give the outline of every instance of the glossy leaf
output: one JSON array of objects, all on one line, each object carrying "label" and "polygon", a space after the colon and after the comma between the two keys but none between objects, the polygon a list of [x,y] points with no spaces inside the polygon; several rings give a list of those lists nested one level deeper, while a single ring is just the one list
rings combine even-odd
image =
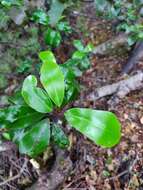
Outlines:
[{"label": "glossy leaf", "polygon": [[110,112],[104,111],[98,111],[90,109],[84,108],[73,108],[65,112],[65,116],[70,125],[86,136],[91,140],[95,142],[97,145],[101,145],[103,147],[111,147],[115,145],[119,142],[121,134],[120,130],[121,130],[120,124],[118,120],[114,114]]},{"label": "glossy leaf", "polygon": [[16,117],[15,121],[14,121],[8,125],[7,124],[7,128],[12,129],[12,130],[25,128],[35,124],[39,121],[44,117],[44,114],[38,112],[34,110],[29,107],[23,106],[21,106],[16,116]]},{"label": "glossy leaf", "polygon": [[38,123],[34,126],[33,126],[31,130],[28,131],[20,141],[19,143],[19,147],[20,153],[24,154],[28,154],[30,156],[34,157],[40,154],[46,149],[49,144],[50,138],[50,128],[49,121],[46,119]]},{"label": "glossy leaf", "polygon": [[55,144],[56,144],[61,148],[65,148],[69,146],[69,141],[67,137],[64,132],[59,125],[53,125],[52,128],[52,138]]},{"label": "glossy leaf", "polygon": [[36,22],[37,23],[44,25],[48,25],[49,21],[49,17],[48,16],[45,12],[44,10],[40,9],[39,9],[35,11],[32,16],[31,20]]},{"label": "glossy leaf", "polygon": [[41,75],[40,79],[45,89],[49,95],[49,96],[55,104],[59,107],[60,107],[63,101],[64,95],[65,85],[64,80],[64,76],[62,72],[56,62],[56,60],[52,52],[48,51],[44,51],[39,54],[40,59],[43,61],[43,64],[41,68]]},{"label": "glossy leaf", "polygon": [[26,103],[32,108],[39,112],[43,113],[47,113],[52,111],[52,104],[48,96],[48,95],[43,89],[36,87],[37,85],[37,80],[35,76],[31,75],[29,75],[24,81],[22,89],[22,95]]},{"label": "glossy leaf", "polygon": [[44,36],[46,44],[52,46],[52,47],[56,47],[60,45],[61,41],[61,36],[59,32],[50,28],[49,28],[45,34],[45,38]]},{"label": "glossy leaf", "polygon": [[0,110],[0,126],[6,128],[14,130],[17,129],[25,128],[30,126],[36,123],[41,119],[45,116],[44,115],[40,113],[39,113],[27,106],[19,105],[15,105],[7,108],[3,109]]}]

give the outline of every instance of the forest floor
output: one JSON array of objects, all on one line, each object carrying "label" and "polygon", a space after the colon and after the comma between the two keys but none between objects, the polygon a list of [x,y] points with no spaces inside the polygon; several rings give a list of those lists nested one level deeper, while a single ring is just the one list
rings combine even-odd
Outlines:
[{"label": "forest floor", "polygon": [[[133,91],[118,102],[115,107],[110,107],[108,101],[112,96],[107,96],[94,101],[88,99],[89,93],[94,92],[97,88],[114,83],[133,75],[138,70],[142,70],[142,63],[133,71],[127,76],[121,75],[122,68],[126,64],[128,56],[127,52],[123,53],[119,53],[98,57],[92,54],[90,69],[86,71],[80,79],[79,79],[82,86],[82,90],[76,103],[82,107],[89,107],[97,109],[109,110],[116,113],[122,125],[122,137],[120,143],[115,147],[111,149],[105,149],[98,147],[74,130],[70,131],[69,136],[71,145],[69,149],[70,157],[73,163],[73,169],[69,176],[68,176],[61,189],[70,190],[143,190],[143,89],[139,90]],[[82,32],[82,39],[86,43],[90,40],[95,46],[113,37],[115,34],[111,29],[111,24],[104,20],[96,20],[85,18],[84,23],[82,23],[79,15],[78,22],[85,26],[85,31]],[[1,105],[3,105],[5,94],[10,94],[21,79],[15,77],[13,80],[9,80],[8,88],[5,90],[1,89]],[[6,171],[10,166],[9,164],[3,167]],[[12,184],[7,187],[1,189],[11,189]],[[32,174],[34,179],[38,178]],[[83,35],[87,31],[88,35]],[[4,165],[7,160],[3,160]]]},{"label": "forest floor", "polygon": [[[124,53],[104,56],[101,57],[93,56],[91,61],[92,65],[90,69],[85,73],[81,79],[81,83],[83,86],[78,103],[82,107],[89,107],[99,109],[107,110],[111,110],[115,112],[121,122],[122,126],[122,136],[120,144],[114,148],[110,149],[103,149],[96,146],[87,140],[81,135],[73,133],[72,138],[74,142],[72,155],[75,163],[75,167],[72,173],[73,173],[67,180],[64,187],[73,189],[98,190],[143,190],[143,89],[129,93],[126,97],[125,97],[114,107],[110,108],[108,101],[112,96],[107,96],[102,98],[98,100],[89,101],[88,97],[89,93],[94,92],[97,88],[120,81],[120,80],[126,76],[121,75],[122,68],[126,64],[128,56],[127,52]],[[110,31],[110,24],[106,21],[101,20],[98,24],[92,20],[87,20],[88,31],[91,37],[89,37],[95,45],[110,39],[111,36],[116,35]],[[135,71],[129,74],[131,75],[137,71]],[[140,67],[135,69],[141,69]]]}]

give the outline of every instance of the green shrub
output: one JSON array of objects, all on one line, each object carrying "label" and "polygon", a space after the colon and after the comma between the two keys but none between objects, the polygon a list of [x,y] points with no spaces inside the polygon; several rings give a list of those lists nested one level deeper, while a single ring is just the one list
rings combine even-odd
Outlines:
[{"label": "green shrub", "polygon": [[[50,144],[50,143],[54,143],[61,148],[65,148],[68,147],[69,143],[68,139],[60,126],[62,121],[65,119],[69,124],[69,125],[77,130],[87,137],[95,143],[103,147],[109,148],[116,145],[119,142],[121,134],[120,130],[121,128],[119,121],[113,113],[106,111],[102,111],[85,108],[66,108],[69,106],[67,104],[65,108],[64,100],[68,95],[66,87],[66,81],[71,79],[69,77],[67,80],[67,73],[62,71],[61,67],[56,63],[56,59],[51,51],[44,51],[39,54],[42,64],[40,71],[40,81],[43,88],[38,85],[37,79],[34,75],[30,75],[26,77],[23,83],[21,94],[22,94],[22,98],[19,93],[14,97],[10,99],[12,105],[7,108],[0,110],[0,126],[4,133],[4,137],[10,139],[18,145],[20,153],[35,157],[42,153]],[[75,46],[78,46],[79,50],[77,51],[82,51],[87,52],[90,48],[82,47],[80,43],[76,41]],[[66,69],[70,71],[70,67],[67,67]],[[70,99],[65,103],[69,103]],[[74,79],[73,75],[71,78]]]}]

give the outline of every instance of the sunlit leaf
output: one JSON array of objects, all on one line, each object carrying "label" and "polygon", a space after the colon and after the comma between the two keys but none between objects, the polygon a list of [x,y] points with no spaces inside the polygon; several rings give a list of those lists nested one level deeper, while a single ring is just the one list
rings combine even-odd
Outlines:
[{"label": "sunlit leaf", "polygon": [[59,107],[60,107],[63,101],[65,88],[64,77],[64,76],[60,68],[56,62],[56,60],[52,52],[48,51],[44,51],[39,54],[40,59],[43,61],[43,64],[41,68],[41,75],[40,79],[45,89],[49,95],[49,96],[55,104]]},{"label": "sunlit leaf", "polygon": [[103,147],[111,147],[115,145],[119,142],[121,134],[120,130],[121,130],[120,124],[118,120],[114,114],[110,112],[104,111],[98,111],[90,109],[84,108],[73,108],[65,112],[65,116],[70,125],[86,136],[91,140],[95,142],[97,145],[101,145]]},{"label": "sunlit leaf", "polygon": [[43,89],[36,87],[37,85],[37,80],[35,76],[31,75],[29,75],[24,81],[22,89],[22,95],[26,103],[32,108],[39,112],[43,113],[47,113],[52,111],[52,104],[48,96],[48,95]]}]

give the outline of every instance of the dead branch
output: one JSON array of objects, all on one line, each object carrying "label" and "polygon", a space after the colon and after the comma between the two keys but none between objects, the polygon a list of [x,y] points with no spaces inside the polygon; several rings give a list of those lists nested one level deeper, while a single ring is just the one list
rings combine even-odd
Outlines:
[{"label": "dead branch", "polygon": [[117,48],[125,46],[123,47],[125,47],[129,48],[128,43],[128,38],[127,34],[123,33],[124,34],[121,34],[101,44],[96,47],[95,48],[93,52],[94,55],[106,55],[111,53],[111,52],[116,50]]},{"label": "dead branch", "polygon": [[10,179],[4,180],[4,181],[0,183],[0,186],[2,186],[6,185],[12,181],[16,180],[16,179],[20,178],[24,171],[26,166],[27,166],[28,160],[29,159],[25,159],[24,163],[21,169],[20,168],[20,172],[16,175],[12,177],[8,178]]},{"label": "dead branch", "polygon": [[116,94],[116,97],[121,98],[119,99],[123,98],[132,91],[143,88],[143,72],[141,72],[131,77],[124,80],[122,80],[116,83],[109,85],[107,85],[103,87],[96,89],[95,92],[93,92],[88,96],[89,100],[94,101],[103,97],[106,96],[114,94]]},{"label": "dead branch", "polygon": [[134,167],[139,160],[138,154],[128,169],[122,172],[115,176],[109,178],[106,180],[114,180],[121,177],[126,174],[131,173],[132,173]]}]

